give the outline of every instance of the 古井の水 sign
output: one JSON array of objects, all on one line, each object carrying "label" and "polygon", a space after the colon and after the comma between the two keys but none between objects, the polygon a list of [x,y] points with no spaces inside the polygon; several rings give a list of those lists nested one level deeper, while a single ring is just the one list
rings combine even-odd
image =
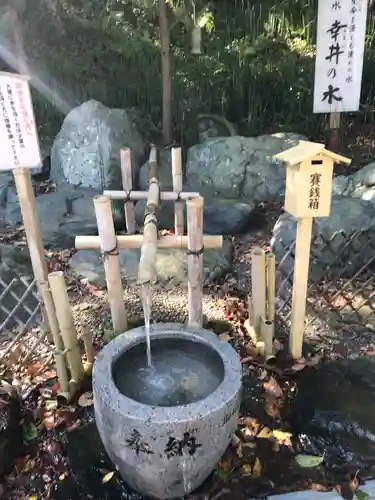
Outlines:
[{"label": "\u53e4\u4e95\u306e\u6c34 sign", "polygon": [[10,170],[18,167],[33,168],[41,165],[41,158],[37,130],[34,115],[30,90],[27,76],[22,75],[0,72],[0,139],[1,145],[0,166],[0,170]]},{"label": "\u53e4\u4e95\u306e\u6c34 sign", "polygon": [[318,14],[317,47],[315,71],[314,98],[314,113],[352,112],[359,110],[366,25],[367,9],[367,0],[319,0]]}]

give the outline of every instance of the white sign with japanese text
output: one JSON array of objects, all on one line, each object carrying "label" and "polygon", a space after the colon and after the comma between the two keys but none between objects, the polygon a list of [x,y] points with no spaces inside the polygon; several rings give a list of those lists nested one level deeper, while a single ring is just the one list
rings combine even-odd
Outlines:
[{"label": "white sign with japanese text", "polygon": [[360,99],[367,11],[367,0],[319,0],[318,13],[317,48],[315,69],[314,102],[313,113],[349,112],[358,111]]},{"label": "white sign with japanese text", "polygon": [[41,165],[41,159],[38,136],[36,127],[28,78],[22,75],[0,72],[0,140],[1,144],[0,165],[0,170],[10,170],[17,167],[33,168]]}]

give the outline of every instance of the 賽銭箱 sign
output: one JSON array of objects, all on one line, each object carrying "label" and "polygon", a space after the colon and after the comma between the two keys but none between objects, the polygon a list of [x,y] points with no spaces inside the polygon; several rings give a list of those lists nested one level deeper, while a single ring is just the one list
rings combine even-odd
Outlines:
[{"label": "\u8cfd\u92ad\u7bb1 sign", "polygon": [[314,113],[352,112],[359,109],[363,63],[367,10],[367,0],[319,0],[318,14],[317,45],[314,92]]},{"label": "\u8cfd\u92ad\u7bb1 sign", "polygon": [[27,76],[15,74],[0,72],[0,141],[1,145],[0,166],[0,170],[10,170],[18,167],[31,168],[41,165],[41,158],[38,138],[31,97],[29,85]]}]

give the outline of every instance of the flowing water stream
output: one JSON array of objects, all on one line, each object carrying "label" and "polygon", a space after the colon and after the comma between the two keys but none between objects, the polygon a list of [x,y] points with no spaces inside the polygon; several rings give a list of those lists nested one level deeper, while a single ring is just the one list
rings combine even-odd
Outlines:
[{"label": "flowing water stream", "polygon": [[142,285],[141,297],[144,314],[145,329],[147,353],[147,364],[150,369],[152,366],[151,344],[150,335],[150,326],[152,303],[152,291],[150,282]]}]

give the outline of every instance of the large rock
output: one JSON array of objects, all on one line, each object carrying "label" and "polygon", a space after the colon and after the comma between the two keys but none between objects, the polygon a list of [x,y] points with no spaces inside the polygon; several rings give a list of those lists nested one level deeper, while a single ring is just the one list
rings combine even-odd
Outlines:
[{"label": "large rock", "polygon": [[242,198],[248,203],[253,204],[261,202],[282,200],[285,186],[285,168],[283,164],[272,157],[276,154],[294,146],[305,137],[295,134],[276,134],[272,136],[262,136],[249,138],[237,136],[209,140],[202,144],[194,146],[189,149],[186,170],[186,184],[190,190],[199,191],[202,195],[237,199]]},{"label": "large rock", "polygon": [[61,129],[53,144],[51,158],[51,177],[58,181],[65,180],[70,184],[99,189],[122,189],[120,166],[120,149],[124,147],[131,147],[132,154],[134,183],[143,159],[145,143],[129,118],[125,110],[119,109],[111,109],[94,100],[90,100],[75,108],[66,116]]},{"label": "large rock", "polygon": [[[228,199],[212,199],[208,198],[205,202],[204,207],[204,233],[216,235],[230,235],[237,234],[246,229],[247,224],[254,208],[254,205],[236,200]],[[162,202],[160,208],[158,215],[159,225],[159,229],[166,229],[170,230],[174,228],[174,208],[172,202]],[[135,215],[136,221],[139,226],[143,226],[145,210],[147,204],[145,200],[140,200],[135,207]],[[185,231],[187,230],[186,225],[186,204],[184,204],[185,222]]]},{"label": "large rock", "polygon": [[375,207],[375,162],[372,162],[350,176],[339,176],[334,179],[333,189],[336,194],[358,198],[371,202]]},{"label": "large rock", "polygon": [[[330,217],[318,218],[314,219],[312,246],[311,246],[310,277],[313,281],[319,281],[327,272],[327,265],[332,276],[353,276],[369,259],[373,257],[375,244],[375,211],[372,204],[359,198],[354,198],[334,195],[332,200]],[[273,230],[273,236],[271,242],[272,248],[279,263],[279,269],[284,275],[292,271],[294,264],[294,258],[291,254],[280,264],[286,253],[286,249],[292,245],[296,236],[296,219],[285,212],[278,220]],[[358,232],[351,242],[346,244],[354,231]],[[369,239],[374,240],[372,245],[368,245]]]},{"label": "large rock", "polygon": [[[156,259],[156,267],[158,278],[158,283],[162,285],[173,286],[181,285],[186,286],[188,281],[187,272],[187,251],[176,250],[158,249]],[[69,261],[69,265],[72,271],[85,278],[90,282],[98,286],[105,286],[105,276],[103,263],[100,257],[100,252],[95,250],[80,250],[73,255]],[[230,241],[224,240],[222,249],[206,249],[204,252],[204,281],[206,285],[218,279],[231,268],[232,254],[232,246]],[[128,249],[124,249],[120,251],[120,261],[122,276],[127,285],[134,285],[137,281],[140,256],[140,250]]]},{"label": "large rock", "polygon": [[[52,248],[68,248],[74,246],[74,240],[76,235],[93,235],[97,234],[97,226],[93,202],[93,197],[100,192],[93,189],[74,186],[66,183],[58,185],[56,191],[36,197],[36,202],[37,212],[43,238],[44,246]],[[17,195],[15,190],[9,190],[10,195],[8,199],[7,208],[5,214],[5,220],[8,224],[17,225],[21,223],[22,218]]]}]

